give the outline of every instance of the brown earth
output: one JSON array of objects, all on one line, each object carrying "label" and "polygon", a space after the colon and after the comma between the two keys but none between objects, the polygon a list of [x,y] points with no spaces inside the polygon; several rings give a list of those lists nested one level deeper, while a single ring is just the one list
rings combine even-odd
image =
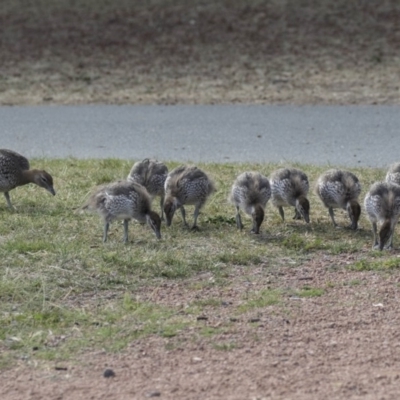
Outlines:
[{"label": "brown earth", "polygon": [[[209,307],[197,324],[217,330],[223,328],[210,339],[189,330],[183,330],[174,338],[147,337],[136,341],[119,354],[85,352],[72,362],[43,363],[35,367],[22,361],[17,368],[1,372],[1,399],[130,399],[153,397],[172,399],[372,399],[397,399],[400,388],[399,276],[393,273],[349,271],[346,267],[357,259],[356,255],[325,256],[313,258],[300,267],[284,266],[291,260],[282,260],[282,267],[274,268],[264,265],[254,269],[250,280],[248,268],[238,266],[231,276],[232,282],[228,287],[210,287],[196,290],[186,281],[166,281],[139,294],[140,299],[184,309],[186,305],[194,300],[221,299],[221,307]],[[325,287],[324,295],[317,297],[304,298],[293,295],[286,296],[283,304],[254,309],[238,316],[231,311],[240,304],[246,291],[255,291],[270,287],[281,289],[303,287],[305,283],[315,287]],[[112,369],[116,377],[106,378],[102,375],[106,368]],[[205,274],[195,278],[200,282],[210,278]]]},{"label": "brown earth", "polygon": [[400,3],[396,0],[369,1],[325,0],[251,0],[191,1],[189,7],[185,1],[150,0],[144,5],[124,0],[107,1],[79,0],[72,3],[66,0],[4,0],[0,12],[0,104],[91,103],[173,104],[178,103],[239,103],[354,104],[400,104],[399,76],[400,56]]},{"label": "brown earth", "polygon": [[[21,1],[5,2],[0,11],[0,104],[83,103],[121,103],[144,104],[205,103],[386,104],[399,104],[400,40],[400,1],[390,0],[377,2],[296,0],[278,1],[217,2],[195,1],[189,6],[183,2],[151,2],[145,6],[119,1],[102,9],[78,1],[68,8],[62,3]],[[136,341],[120,354],[83,352],[72,362],[31,364],[21,360],[16,368],[0,371],[0,396],[1,400],[32,399],[129,399],[155,397],[170,399],[398,399],[400,390],[400,348],[399,277],[397,272],[349,271],[346,267],[356,255],[320,256],[298,267],[283,265],[278,268],[262,265],[252,272],[253,280],[248,281],[249,271],[238,265],[229,286],[193,290],[187,281],[168,281],[140,294],[141,299],[183,308],[194,299],[221,298],[221,306],[207,308],[206,319],[197,322],[214,329],[225,328],[210,339],[183,330],[174,338],[147,337]],[[281,305],[255,309],[232,319],[232,308],[240,304],[246,291],[301,286],[306,283],[325,288],[323,296],[303,298],[287,295]],[[103,377],[104,368],[112,368],[117,376],[108,379]],[[210,278],[204,274],[190,280],[205,280]]]}]

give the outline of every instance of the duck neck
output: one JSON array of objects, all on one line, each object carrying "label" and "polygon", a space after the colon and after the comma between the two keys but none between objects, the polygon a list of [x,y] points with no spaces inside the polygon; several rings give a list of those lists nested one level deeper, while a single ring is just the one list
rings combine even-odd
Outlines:
[{"label": "duck neck", "polygon": [[35,183],[35,176],[36,170],[25,170],[21,172],[19,179],[19,184],[20,186],[25,185],[31,183]]}]

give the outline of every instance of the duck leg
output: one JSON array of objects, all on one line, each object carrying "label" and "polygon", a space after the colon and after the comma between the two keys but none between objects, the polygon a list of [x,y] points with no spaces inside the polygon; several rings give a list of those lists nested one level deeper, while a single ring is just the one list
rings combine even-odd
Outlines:
[{"label": "duck leg", "polygon": [[392,231],[389,238],[388,242],[386,246],[383,247],[388,250],[394,249],[393,248],[393,234],[394,232]]},{"label": "duck leg", "polygon": [[333,224],[336,228],[338,226],[335,221],[334,216],[334,214],[333,207],[329,207],[328,210],[329,210],[329,214],[331,218]]},{"label": "duck leg", "polygon": [[241,219],[240,211],[239,207],[235,207],[237,208],[236,220],[237,228],[241,230],[243,229],[243,225]]},{"label": "duck leg", "polygon": [[125,244],[126,243],[128,242],[128,225],[129,221],[128,219],[124,219],[123,223],[124,225],[124,234],[123,238]]},{"label": "duck leg", "polygon": [[197,221],[200,211],[200,209],[202,205],[202,203],[198,204],[196,204],[193,217],[194,219],[193,224],[191,228],[192,230],[196,230],[198,229],[197,225]]},{"label": "duck leg", "polygon": [[107,242],[107,239],[109,227],[109,223],[107,222],[105,222],[104,227],[103,237],[103,241],[104,243]]},{"label": "duck leg", "polygon": [[397,223],[397,221],[394,221],[391,225],[391,229],[389,238],[387,243],[389,243],[384,247],[387,249],[393,249],[393,239],[395,227]]},{"label": "duck leg", "polygon": [[280,206],[278,207],[279,213],[280,215],[283,221],[284,221],[284,211],[282,206]]},{"label": "duck leg", "polygon": [[9,197],[9,192],[4,192],[4,195],[5,197],[9,208],[14,209],[13,205],[11,204],[10,195]]},{"label": "duck leg", "polygon": [[377,228],[377,224],[376,222],[372,222],[373,240],[373,249],[379,249],[378,238]]},{"label": "duck leg", "polygon": [[161,220],[164,221],[164,212],[163,208],[164,200],[164,196],[161,196],[160,200],[161,214]]},{"label": "duck leg", "polygon": [[180,208],[183,221],[184,226],[187,227],[188,225],[186,221],[186,214],[185,210],[183,206],[180,207]]}]

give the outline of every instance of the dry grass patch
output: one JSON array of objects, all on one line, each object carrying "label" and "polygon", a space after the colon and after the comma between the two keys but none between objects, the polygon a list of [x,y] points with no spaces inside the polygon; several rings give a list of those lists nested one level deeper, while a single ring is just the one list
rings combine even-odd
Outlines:
[{"label": "dry grass patch", "polygon": [[254,0],[186,1],[155,0],[140,2],[121,0],[79,0],[72,2],[65,0],[3,0],[0,9],[0,104],[83,103],[117,103],[146,104],[199,103],[204,104],[242,102],[247,103],[346,104],[399,103],[398,67],[399,59],[400,6],[397,0],[387,0],[379,2],[355,2],[344,0],[295,0],[275,1]]}]

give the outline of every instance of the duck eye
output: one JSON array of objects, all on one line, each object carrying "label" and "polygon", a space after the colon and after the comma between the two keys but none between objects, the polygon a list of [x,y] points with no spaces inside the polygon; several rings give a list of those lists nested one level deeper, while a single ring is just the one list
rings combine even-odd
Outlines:
[{"label": "duck eye", "polygon": [[47,183],[47,181],[46,177],[41,177],[41,180],[46,183]]}]

